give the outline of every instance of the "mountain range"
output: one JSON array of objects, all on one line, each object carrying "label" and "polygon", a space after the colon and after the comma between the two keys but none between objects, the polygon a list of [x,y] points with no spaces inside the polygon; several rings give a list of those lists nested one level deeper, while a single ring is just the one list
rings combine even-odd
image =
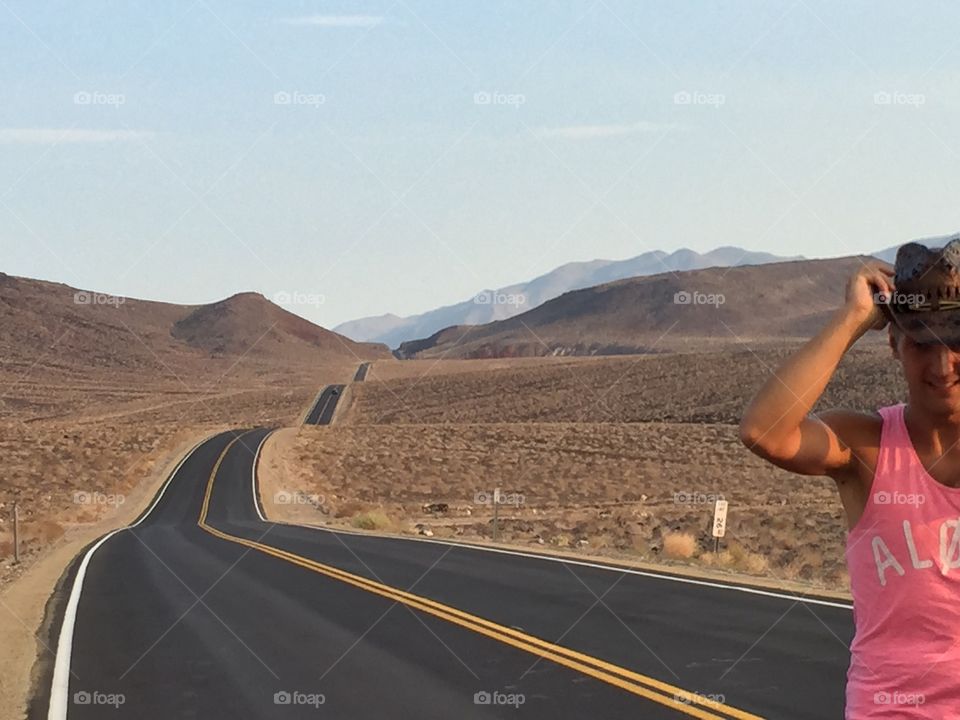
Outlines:
[{"label": "mountain range", "polygon": [[406,317],[389,314],[362,318],[337,325],[333,330],[358,341],[383,343],[394,349],[406,341],[425,338],[444,328],[460,325],[479,325],[519,315],[567,292],[626,278],[650,275],[667,271],[685,271],[704,268],[762,264],[803,258],[799,256],[786,257],[763,252],[754,252],[731,246],[723,246],[702,254],[685,248],[668,253],[657,249],[626,260],[598,260],[568,263],[534,279],[494,290],[487,288],[466,301]]},{"label": "mountain range", "polygon": [[464,325],[448,327],[424,339],[404,342],[394,353],[400,358],[469,358],[646,353],[711,344],[747,345],[810,338],[842,303],[847,279],[870,255],[719,267],[634,277],[568,292],[514,317],[476,326]]}]

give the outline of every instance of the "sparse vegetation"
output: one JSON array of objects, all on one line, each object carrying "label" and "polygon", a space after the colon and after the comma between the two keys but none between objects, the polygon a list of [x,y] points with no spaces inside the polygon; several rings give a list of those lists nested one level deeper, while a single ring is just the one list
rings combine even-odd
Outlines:
[{"label": "sparse vegetation", "polygon": [[386,530],[395,528],[395,524],[387,514],[382,510],[378,509],[374,509],[354,515],[351,519],[351,525],[356,528],[366,530]]},{"label": "sparse vegetation", "polygon": [[695,536],[688,532],[670,532],[663,536],[663,551],[666,557],[678,559],[688,559],[693,557],[697,547],[697,540]]}]

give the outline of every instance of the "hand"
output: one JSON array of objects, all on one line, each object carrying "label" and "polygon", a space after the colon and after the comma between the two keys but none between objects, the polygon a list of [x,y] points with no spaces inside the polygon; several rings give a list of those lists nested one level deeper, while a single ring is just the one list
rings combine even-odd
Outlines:
[{"label": "hand", "polygon": [[875,294],[880,293],[885,294],[887,303],[895,290],[892,278],[895,274],[894,267],[888,263],[878,260],[873,260],[861,265],[847,282],[845,309],[853,316],[862,320],[863,328],[881,330],[888,324],[888,318]]}]

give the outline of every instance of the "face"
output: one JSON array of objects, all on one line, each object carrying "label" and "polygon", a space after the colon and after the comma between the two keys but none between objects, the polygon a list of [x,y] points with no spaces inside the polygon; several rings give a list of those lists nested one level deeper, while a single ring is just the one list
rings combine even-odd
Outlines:
[{"label": "face", "polygon": [[934,412],[956,411],[960,413],[960,344],[950,346],[938,341],[921,343],[914,340],[900,331],[890,328],[890,342],[894,356],[901,361],[909,391],[911,403],[921,405]]}]

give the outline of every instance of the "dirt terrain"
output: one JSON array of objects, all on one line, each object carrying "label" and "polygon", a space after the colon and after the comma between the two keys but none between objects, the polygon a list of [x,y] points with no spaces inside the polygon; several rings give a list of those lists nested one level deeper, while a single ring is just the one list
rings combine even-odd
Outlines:
[{"label": "dirt terrain", "polygon": [[[365,383],[354,384],[352,404],[344,419],[350,424],[393,423],[560,422],[647,422],[660,421],[737,424],[747,402],[760,384],[798,344],[761,348],[750,346],[666,355],[643,355],[601,358],[567,358],[374,362]],[[860,340],[843,361],[817,408],[840,406],[867,409],[899,400],[905,392],[898,363],[894,362],[880,332]]]},{"label": "dirt terrain", "polygon": [[[791,347],[738,352],[599,358],[376,362],[364,382],[351,385],[350,404],[337,425],[284,431],[267,441],[262,460],[263,500],[271,517],[290,521],[468,540],[493,541],[653,563],[685,564],[844,593],[848,583],[844,560],[845,524],[834,485],[830,479],[797,476],[764,463],[740,444],[736,428],[744,405]],[[840,406],[867,410],[905,398],[905,386],[888,348],[875,341],[854,349],[844,360],[817,408]],[[716,499],[730,502],[727,534],[716,554],[709,530]],[[491,497],[498,486],[503,492],[495,539]]]}]

